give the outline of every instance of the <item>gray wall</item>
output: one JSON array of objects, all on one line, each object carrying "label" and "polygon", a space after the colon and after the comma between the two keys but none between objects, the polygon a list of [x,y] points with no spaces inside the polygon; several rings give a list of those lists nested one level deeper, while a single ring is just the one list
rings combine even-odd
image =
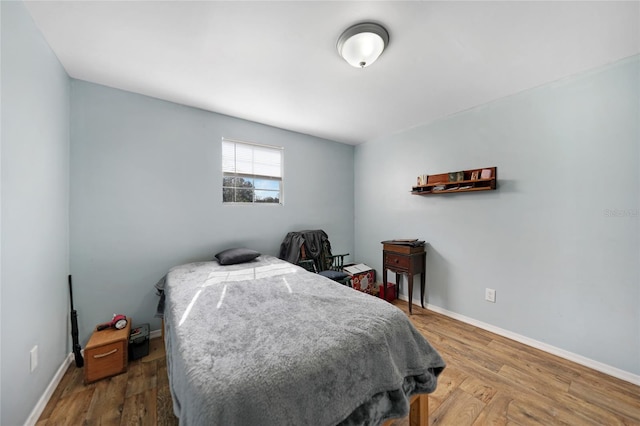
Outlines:
[{"label": "gray wall", "polygon": [[[640,187],[639,166],[640,119],[639,58],[634,57],[598,70],[570,78],[466,111],[439,121],[358,146],[355,155],[355,244],[359,259],[382,271],[381,240],[397,238],[420,238],[429,242],[427,258],[427,303],[592,359],[634,374],[640,374],[640,283],[639,212]],[[408,193],[419,174],[430,174],[497,165],[499,187],[498,191],[436,196],[413,196]],[[483,301],[486,287],[498,290],[496,304]],[[401,291],[407,293],[405,279]]]},{"label": "gray wall", "polygon": [[[186,262],[211,259],[220,250],[235,246],[247,246],[268,254],[277,255],[281,241],[289,231],[321,227],[328,233],[335,252],[353,252],[353,146],[337,143],[80,81],[72,80],[71,145],[71,188],[70,223],[71,271],[74,277],[80,321],[80,338],[85,343],[94,325],[109,319],[113,313],[124,313],[133,317],[135,323],[151,323],[151,330],[160,328],[160,323],[154,316],[157,300],[153,286],[171,267]],[[221,137],[284,146],[284,205],[222,205]]]},{"label": "gray wall", "polygon": [[[1,130],[1,354],[1,425],[22,425],[70,351],[68,324],[67,278],[69,259],[68,245],[69,95],[69,78],[35,26],[22,2],[0,2],[1,16],[1,75],[2,105]],[[31,374],[29,352],[36,344],[39,349],[39,367]]]}]

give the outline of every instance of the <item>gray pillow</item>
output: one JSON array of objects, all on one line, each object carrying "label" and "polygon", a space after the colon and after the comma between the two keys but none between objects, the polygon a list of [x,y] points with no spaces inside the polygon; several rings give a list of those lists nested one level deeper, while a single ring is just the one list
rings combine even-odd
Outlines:
[{"label": "gray pillow", "polygon": [[250,249],[244,248],[234,248],[225,250],[215,255],[221,265],[229,265],[248,262],[258,257],[261,253]]}]

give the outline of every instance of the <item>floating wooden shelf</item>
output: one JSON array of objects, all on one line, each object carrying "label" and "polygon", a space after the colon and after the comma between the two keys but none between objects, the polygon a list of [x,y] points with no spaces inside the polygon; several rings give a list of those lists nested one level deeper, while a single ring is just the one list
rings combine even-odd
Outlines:
[{"label": "floating wooden shelf", "polygon": [[[479,191],[496,190],[497,178],[497,167],[485,167],[487,168],[472,169],[427,176],[427,180],[426,184],[416,186],[412,187],[411,195],[430,195],[452,193],[472,192]],[[483,170],[490,170],[490,177],[480,178]],[[477,175],[479,178],[471,179]]]}]

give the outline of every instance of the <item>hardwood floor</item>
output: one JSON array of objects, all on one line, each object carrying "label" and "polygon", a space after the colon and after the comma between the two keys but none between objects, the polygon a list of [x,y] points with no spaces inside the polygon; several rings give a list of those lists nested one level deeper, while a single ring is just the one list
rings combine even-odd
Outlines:
[{"label": "hardwood floor", "polygon": [[[429,398],[430,425],[640,425],[640,387],[612,377],[475,327],[414,306],[411,321],[441,354],[448,365],[440,377],[438,388]],[[85,386],[82,381],[82,371],[71,364],[36,425],[178,425],[177,419],[173,416],[162,339],[152,339],[149,356],[129,363],[129,367],[126,373]],[[408,426],[408,417],[394,421],[395,426]],[[406,302],[396,300],[396,305],[407,313]]]},{"label": "hardwood floor", "polygon": [[159,338],[150,340],[149,356],[128,363],[128,372],[87,385],[83,383],[83,370],[71,364],[40,417],[37,426],[52,425],[178,425],[178,419],[174,416],[169,387],[163,341]]}]

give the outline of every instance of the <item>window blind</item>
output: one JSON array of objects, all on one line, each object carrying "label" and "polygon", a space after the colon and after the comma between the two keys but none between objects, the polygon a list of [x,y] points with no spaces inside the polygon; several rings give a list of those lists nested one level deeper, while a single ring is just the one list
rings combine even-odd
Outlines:
[{"label": "window blind", "polygon": [[282,203],[282,158],[283,149],[279,147],[255,144],[227,139],[223,139],[222,146],[223,194],[223,202],[228,203]]}]

